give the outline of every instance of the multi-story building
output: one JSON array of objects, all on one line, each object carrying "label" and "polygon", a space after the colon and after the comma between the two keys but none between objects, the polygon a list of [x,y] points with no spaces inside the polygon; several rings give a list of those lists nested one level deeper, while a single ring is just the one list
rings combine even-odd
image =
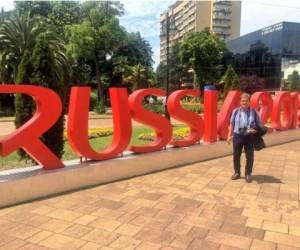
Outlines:
[{"label": "multi-story building", "polygon": [[231,52],[233,57],[231,63],[239,74],[240,75],[255,75],[264,79],[266,89],[277,90],[284,87],[284,83],[293,72],[297,70],[300,74],[300,23],[286,22],[283,22],[249,33],[238,38],[227,41],[227,46]]},{"label": "multi-story building", "polygon": [[167,17],[169,20],[169,49],[177,42],[182,40],[187,33],[191,32],[200,31],[207,27],[211,30],[211,32],[224,39],[239,37],[240,33],[241,5],[241,1],[221,1],[217,0],[205,1],[197,1],[178,1],[169,7],[168,10],[160,15],[160,62],[166,62],[167,42],[166,32],[167,22]]}]

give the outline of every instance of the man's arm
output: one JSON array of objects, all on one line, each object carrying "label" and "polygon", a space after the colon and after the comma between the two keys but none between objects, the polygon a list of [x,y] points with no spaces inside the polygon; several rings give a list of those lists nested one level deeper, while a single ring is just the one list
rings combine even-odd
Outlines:
[{"label": "man's arm", "polygon": [[234,109],[231,115],[229,128],[228,129],[227,142],[230,143],[233,137],[233,133],[235,120],[237,113],[238,112],[236,108],[235,111]]},{"label": "man's arm", "polygon": [[228,130],[227,142],[230,143],[232,139],[233,135],[233,125],[230,123]]}]

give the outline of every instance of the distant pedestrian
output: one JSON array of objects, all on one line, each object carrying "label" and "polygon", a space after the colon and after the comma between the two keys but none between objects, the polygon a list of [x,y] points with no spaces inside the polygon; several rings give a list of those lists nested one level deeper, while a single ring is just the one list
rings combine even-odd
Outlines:
[{"label": "distant pedestrian", "polygon": [[249,106],[250,100],[250,95],[244,92],[241,97],[240,103],[240,107],[233,110],[230,121],[229,130],[227,140],[228,144],[233,140],[233,153],[234,173],[231,179],[234,180],[239,179],[241,175],[241,165],[240,161],[243,148],[245,152],[246,158],[245,174],[245,178],[248,183],[251,182],[251,176],[253,167],[254,159],[254,147],[252,137],[253,134],[257,133],[257,129],[261,127],[261,122],[259,117],[256,111]]}]

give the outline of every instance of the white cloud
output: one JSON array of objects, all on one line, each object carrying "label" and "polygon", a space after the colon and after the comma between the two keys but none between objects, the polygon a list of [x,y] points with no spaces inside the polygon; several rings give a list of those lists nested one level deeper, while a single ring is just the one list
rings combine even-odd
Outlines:
[{"label": "white cloud", "polygon": [[241,35],[243,35],[256,30],[284,21],[296,22],[300,22],[300,1],[294,0],[284,0],[286,1],[278,0],[243,0],[242,3],[241,31]]},{"label": "white cloud", "polygon": [[5,1],[0,1],[0,8],[2,8],[5,10],[3,11],[8,11],[13,9],[14,7],[14,1],[12,0],[3,0]]},{"label": "white cloud", "polygon": [[159,36],[159,20],[156,20],[152,18],[148,18],[130,17],[132,18],[124,17],[126,18],[121,18],[121,20],[120,21],[122,26],[126,27],[127,31],[134,32],[135,32],[139,31],[145,39],[146,38],[147,38],[155,36]]},{"label": "white cloud", "polygon": [[152,47],[154,64],[155,69],[159,62],[160,51],[159,44],[160,14],[163,12],[172,4],[176,1],[174,0],[163,0],[165,1],[157,0],[135,0],[137,1],[129,0],[120,0],[124,5],[125,10],[125,14],[120,18],[120,22],[127,30],[131,32],[135,32],[139,31],[144,38],[149,41]]},{"label": "white cloud", "polygon": [[120,1],[124,4],[125,11],[125,15],[120,18],[121,24],[127,28],[130,31],[134,32],[139,31],[143,37],[147,38],[155,36],[159,37],[159,26],[160,14],[168,8],[168,6],[174,2],[174,0],[167,0],[163,1],[155,0],[149,1],[151,0],[141,0],[137,1],[129,0],[124,0]]},{"label": "white cloud", "polygon": [[157,46],[152,48],[153,54],[154,66],[154,68],[155,70],[158,65],[160,60],[160,48],[161,47]]},{"label": "white cloud", "polygon": [[175,2],[175,0],[163,0],[165,1],[157,0],[134,0],[136,1],[130,0],[122,0],[120,1],[124,4],[125,10],[125,15],[130,18],[131,17],[142,17],[150,16],[153,18],[158,18],[159,20],[159,16],[162,11],[166,10],[169,5]]}]

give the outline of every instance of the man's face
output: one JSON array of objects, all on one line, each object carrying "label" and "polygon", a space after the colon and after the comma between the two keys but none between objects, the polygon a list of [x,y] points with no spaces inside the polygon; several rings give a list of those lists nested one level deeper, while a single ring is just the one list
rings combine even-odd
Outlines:
[{"label": "man's face", "polygon": [[240,102],[241,108],[245,109],[249,107],[249,98],[245,96],[246,97],[242,97]]}]

